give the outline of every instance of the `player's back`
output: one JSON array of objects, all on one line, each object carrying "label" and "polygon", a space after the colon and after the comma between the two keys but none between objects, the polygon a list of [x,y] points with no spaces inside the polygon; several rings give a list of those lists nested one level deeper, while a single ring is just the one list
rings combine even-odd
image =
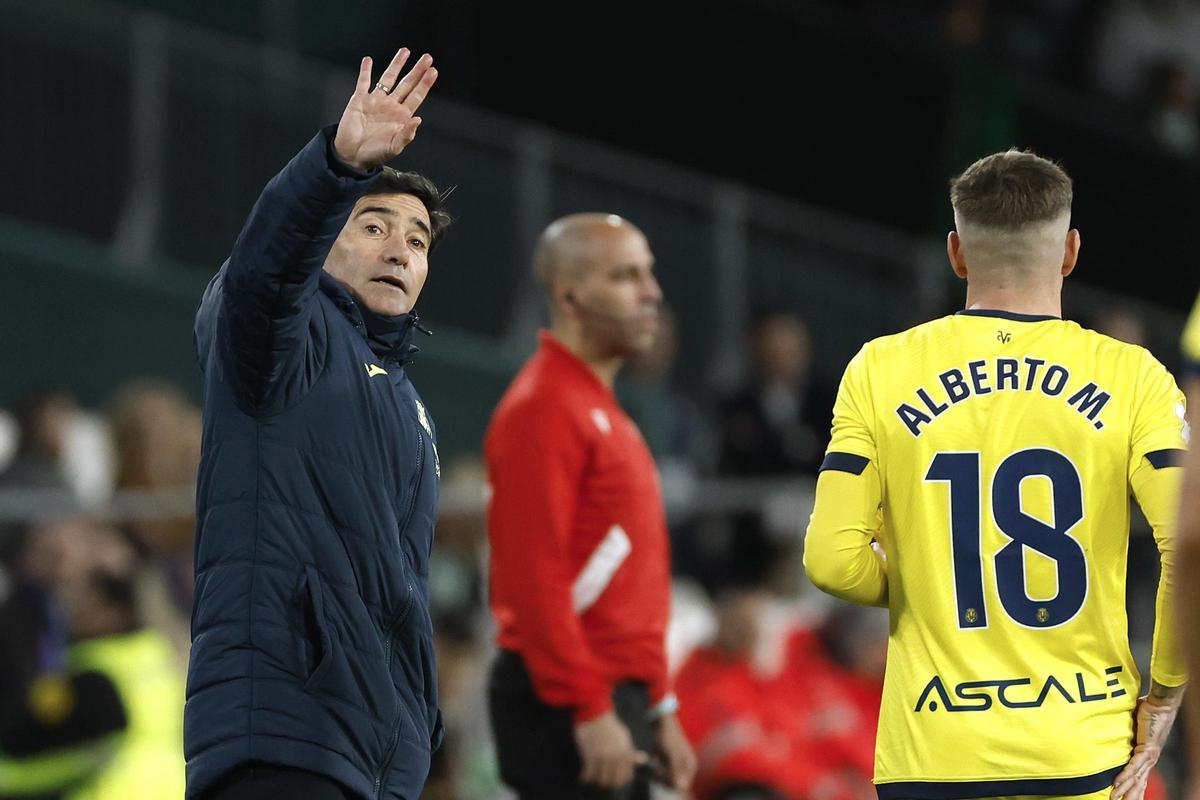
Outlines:
[{"label": "player's back", "polygon": [[[1080,794],[1116,772],[1128,759],[1139,676],[1129,649],[1125,609],[1125,573],[1130,511],[1130,477],[1145,458],[1152,463],[1168,457],[1163,451],[1182,447],[1182,406],[1173,379],[1147,352],[1055,318],[996,312],[961,312],[867,344],[847,369],[835,414],[835,450],[871,457],[879,469],[892,631],[878,745],[876,778],[882,797],[922,796],[910,783],[1018,781],[991,794]],[[1025,785],[1026,779],[1061,783]]]}]

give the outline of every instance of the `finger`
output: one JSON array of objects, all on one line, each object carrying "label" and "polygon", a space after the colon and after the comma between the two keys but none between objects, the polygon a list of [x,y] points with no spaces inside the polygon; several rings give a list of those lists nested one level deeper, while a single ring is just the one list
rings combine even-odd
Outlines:
[{"label": "finger", "polygon": [[1115,778],[1111,795],[1112,800],[1120,800],[1132,785],[1135,779],[1135,773],[1132,762]]},{"label": "finger", "polygon": [[689,787],[696,774],[697,764],[695,757],[690,754],[683,759],[683,764],[680,770],[684,785],[685,790]]},{"label": "finger", "polygon": [[390,147],[390,151],[393,155],[397,155],[405,149],[414,139],[420,124],[420,118],[416,118],[415,120],[411,120],[402,127],[392,138]]},{"label": "finger", "polygon": [[672,783],[674,789],[679,792],[686,792],[690,789],[691,778],[688,774],[681,772],[676,774]]},{"label": "finger", "polygon": [[598,758],[595,762],[590,783],[597,786],[607,788],[612,786],[612,780],[613,766],[608,758]]},{"label": "finger", "polygon": [[355,94],[365,94],[369,92],[372,67],[372,60],[368,55],[362,59],[355,89]]},{"label": "finger", "polygon": [[682,792],[689,790],[695,767],[693,758],[682,754],[671,760],[671,770],[673,787]]},{"label": "finger", "polygon": [[400,73],[410,54],[410,52],[407,47],[402,47],[396,54],[380,78],[379,83],[385,91],[390,92],[395,84]]},{"label": "finger", "polygon": [[409,71],[392,90],[391,95],[402,103],[406,100],[409,94],[431,67],[433,62],[432,56],[427,53],[422,55]]},{"label": "finger", "polygon": [[1114,800],[1119,800],[1127,794],[1139,780],[1143,771],[1144,761],[1140,756],[1135,756],[1121,773],[1116,777],[1111,795]]},{"label": "finger", "polygon": [[589,784],[594,782],[598,779],[596,759],[583,755],[582,761],[583,761],[580,777],[580,783]]},{"label": "finger", "polygon": [[1143,800],[1148,783],[1148,779],[1142,779],[1135,783],[1124,795],[1124,800]]},{"label": "finger", "polygon": [[634,764],[633,760],[626,758],[620,758],[615,762],[614,766],[613,781],[610,787],[616,789],[623,787],[631,782],[633,776]]},{"label": "finger", "polygon": [[402,102],[412,113],[416,112],[424,101],[437,78],[438,72],[436,68],[428,69],[414,88]]}]

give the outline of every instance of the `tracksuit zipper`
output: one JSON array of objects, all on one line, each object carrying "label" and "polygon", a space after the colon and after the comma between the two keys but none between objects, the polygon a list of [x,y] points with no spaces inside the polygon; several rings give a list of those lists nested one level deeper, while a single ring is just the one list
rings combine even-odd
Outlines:
[{"label": "tracksuit zipper", "polygon": [[[400,730],[403,718],[403,711],[399,709],[395,723],[392,727],[392,733],[380,769],[375,778],[375,799],[381,800],[384,778],[390,770],[398,743]],[[402,523],[399,527],[399,534],[402,538],[406,531],[413,512],[422,481],[424,464],[424,452],[425,448],[423,435],[418,428],[417,432],[418,440],[416,477]],[[408,578],[407,590],[408,594],[408,601],[405,608],[387,630],[384,643],[387,672],[390,680],[393,652],[393,643],[395,632],[407,619],[415,602],[413,582]]]}]

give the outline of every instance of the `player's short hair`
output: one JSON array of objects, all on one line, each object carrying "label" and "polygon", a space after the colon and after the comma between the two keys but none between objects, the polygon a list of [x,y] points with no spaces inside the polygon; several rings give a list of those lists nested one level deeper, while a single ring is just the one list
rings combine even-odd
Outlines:
[{"label": "player's short hair", "polygon": [[1012,149],[979,159],[950,182],[950,198],[957,219],[988,228],[1012,231],[1056,220],[1070,211],[1073,193],[1071,179],[1060,166],[1029,151]]},{"label": "player's short hair", "polygon": [[441,192],[431,179],[414,172],[402,172],[388,166],[383,166],[381,173],[371,185],[364,196],[384,194],[407,194],[416,197],[424,206],[430,218],[431,232],[430,253],[434,249],[453,220],[445,205],[445,200],[454,188]]}]

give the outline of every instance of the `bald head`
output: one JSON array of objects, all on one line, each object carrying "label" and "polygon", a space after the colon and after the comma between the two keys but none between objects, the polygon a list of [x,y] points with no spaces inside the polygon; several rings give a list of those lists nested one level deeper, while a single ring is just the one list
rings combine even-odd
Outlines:
[{"label": "bald head", "polygon": [[617,215],[600,213],[580,213],[562,217],[549,225],[539,239],[534,256],[534,268],[546,291],[550,313],[552,332],[578,353],[585,352],[598,359],[622,359],[647,349],[654,342],[662,296],[654,271],[655,259],[646,236],[634,225]]},{"label": "bald head", "polygon": [[533,259],[535,273],[548,291],[558,284],[576,282],[585,276],[588,269],[601,260],[598,248],[615,236],[635,234],[644,238],[642,232],[630,222],[615,214],[595,213],[576,213],[559,218],[550,224],[539,237]]}]

